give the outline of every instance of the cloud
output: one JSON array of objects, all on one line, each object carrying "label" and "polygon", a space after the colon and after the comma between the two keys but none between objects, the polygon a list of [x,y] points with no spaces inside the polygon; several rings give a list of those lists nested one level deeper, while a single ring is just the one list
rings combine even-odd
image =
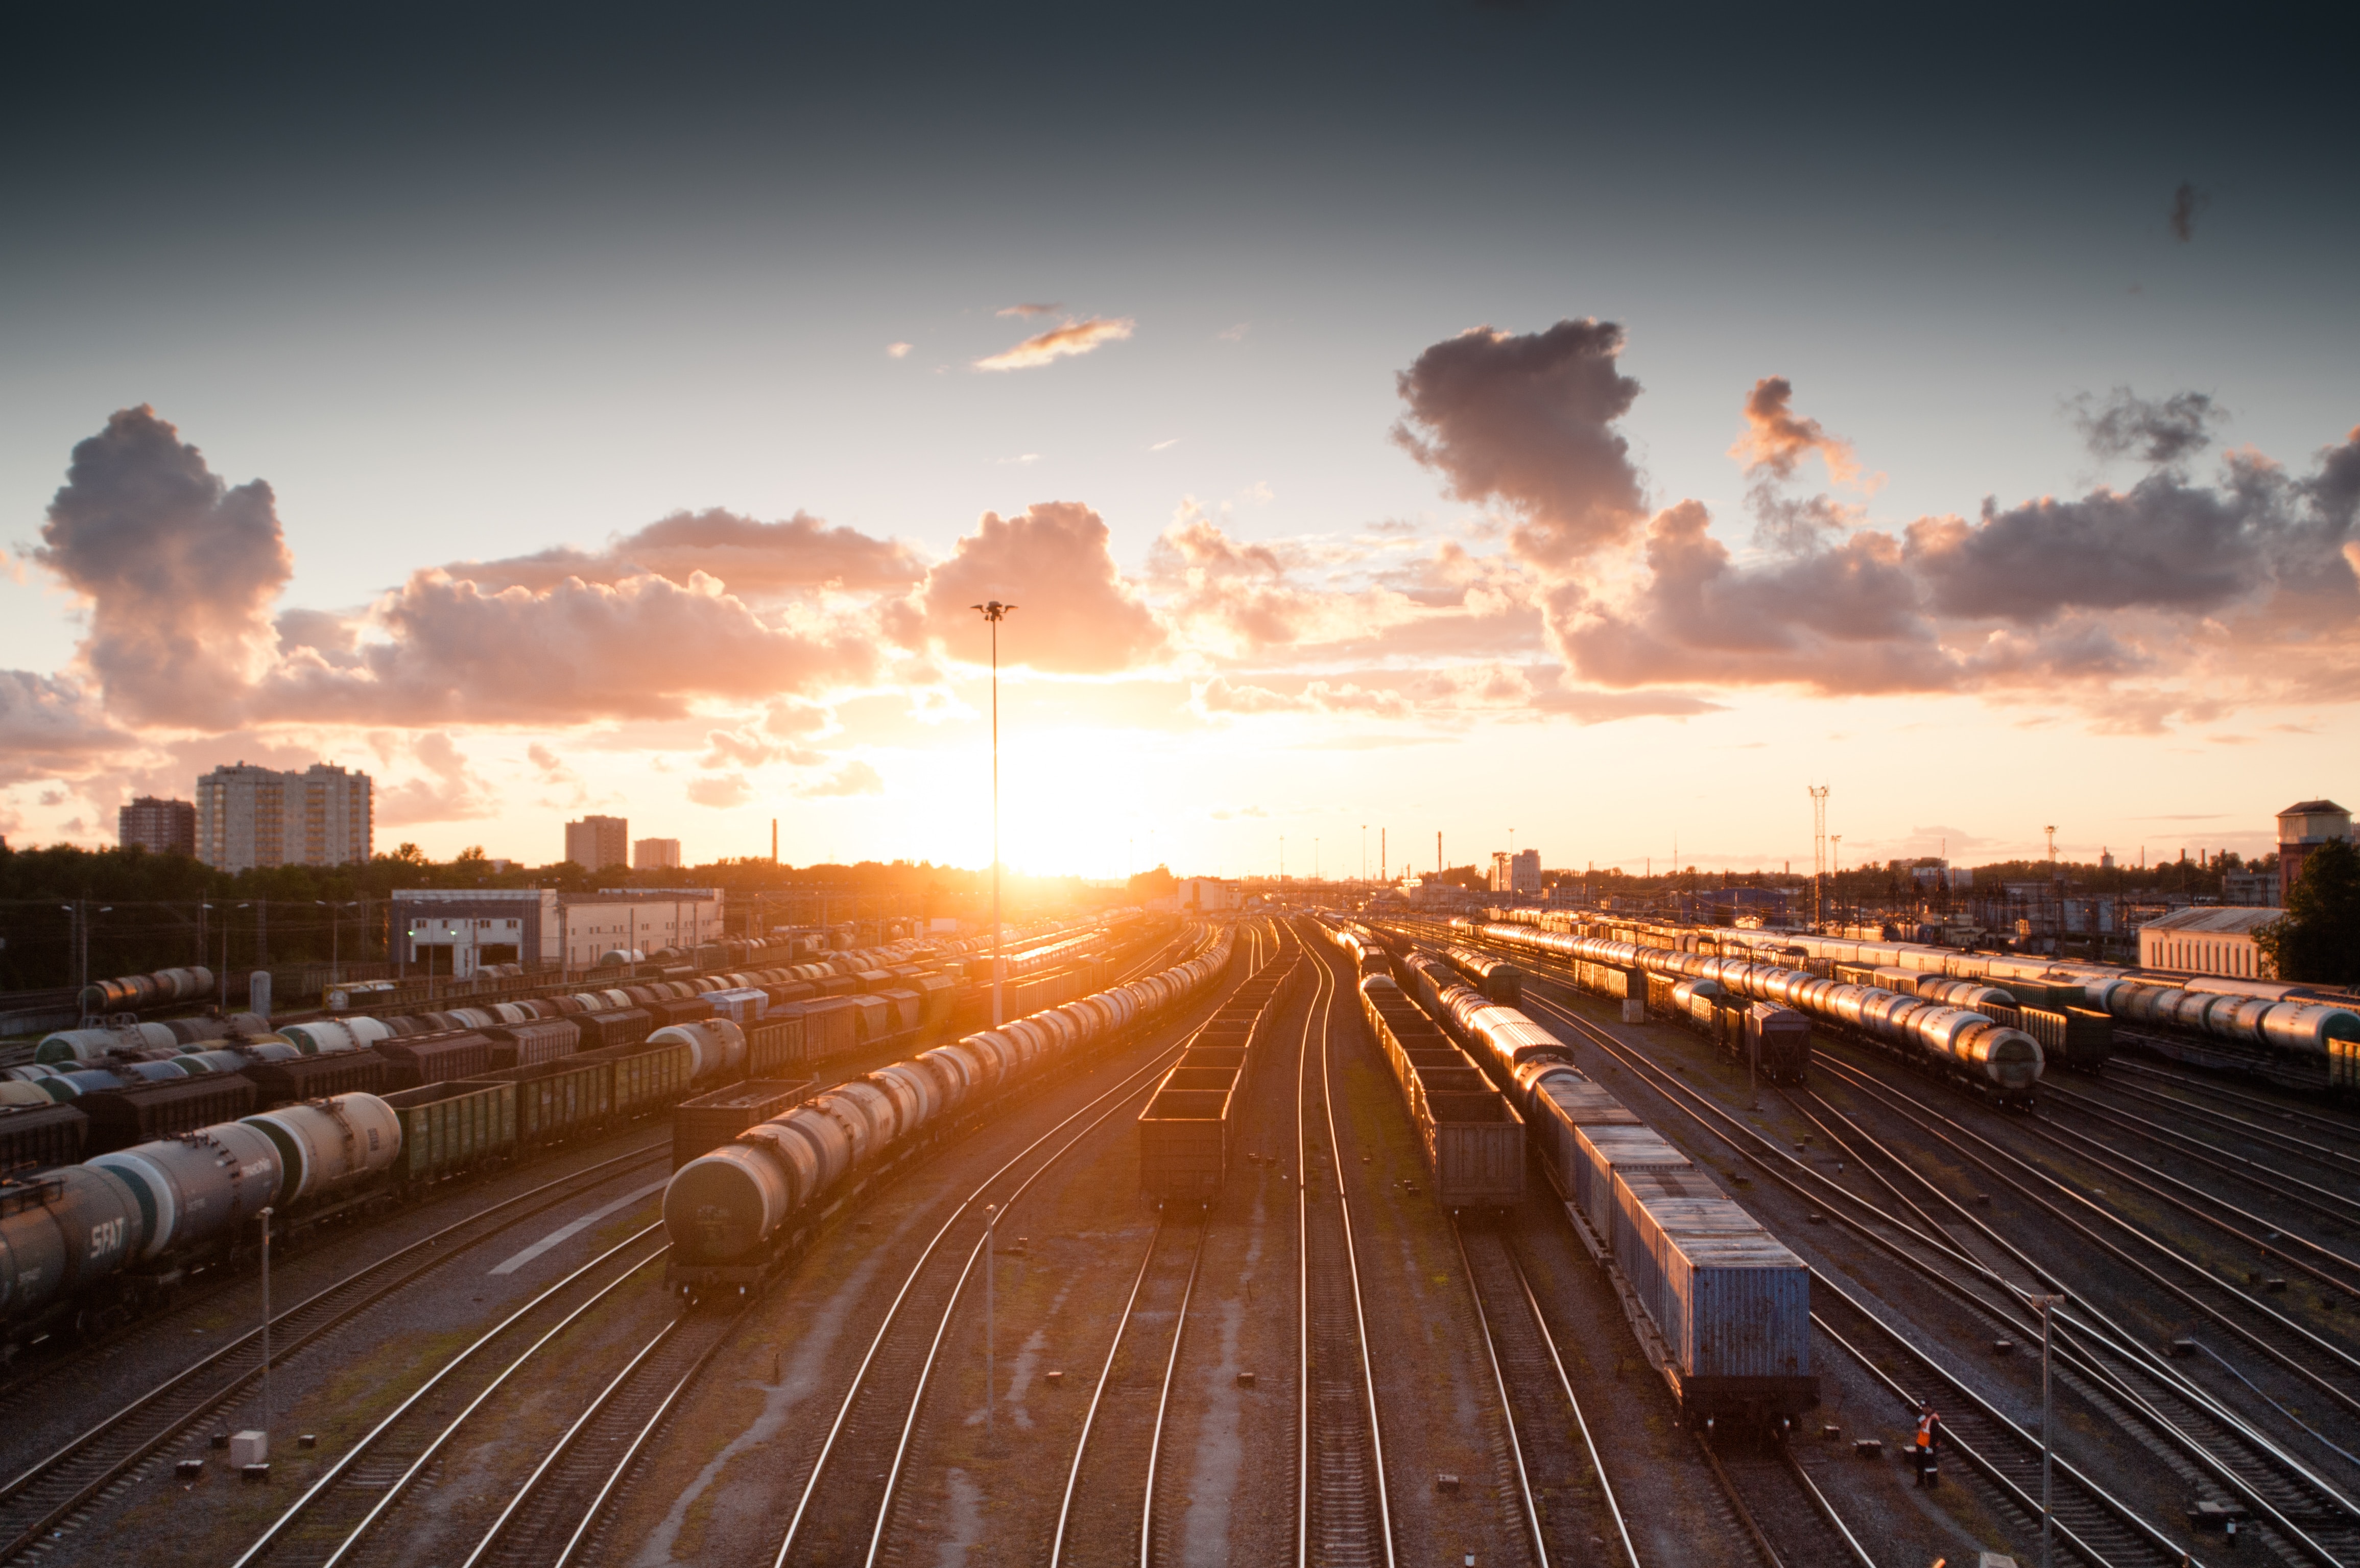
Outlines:
[{"label": "cloud", "polygon": [[1498,501],[1523,519],[1512,535],[1518,555],[1546,569],[1564,569],[1599,548],[1626,538],[1644,519],[1641,479],[1613,423],[1629,411],[1642,388],[1615,368],[1624,338],[1620,325],[1590,320],[1563,320],[1541,334],[1513,335],[1481,326],[1430,346],[1397,379],[1397,391],[1409,408],[1392,437],[1418,461],[1443,476],[1448,494],[1472,503]]},{"label": "cloud", "polygon": [[114,725],[81,687],[71,682],[26,671],[0,670],[0,784],[37,778],[85,775],[137,748],[137,738]]},{"label": "cloud", "polygon": [[2133,455],[2151,465],[2170,465],[2209,444],[2214,438],[2214,428],[2229,417],[2205,394],[2186,390],[2160,401],[2137,398],[2128,387],[2116,387],[2103,404],[2094,404],[2089,394],[2081,394],[2068,405],[2074,426],[2080,431],[2091,453],[2103,460]]},{"label": "cloud", "polygon": [[897,359],[905,357],[912,352],[913,345],[905,341],[896,341],[886,345],[885,352],[890,356]]},{"label": "cloud", "polygon": [[1729,452],[1753,474],[1789,478],[1803,457],[1815,452],[1823,461],[1832,483],[1844,486],[1855,482],[1862,468],[1849,443],[1826,432],[1817,420],[1800,417],[1791,411],[1792,385],[1786,378],[1773,377],[1757,380],[1743,409],[1748,429]]},{"label": "cloud", "polygon": [[797,787],[794,793],[801,797],[809,799],[847,797],[884,794],[883,779],[869,763],[856,759],[847,762],[832,773],[818,781]]},{"label": "cloud", "polygon": [[683,585],[661,576],[634,576],[611,585],[569,578],[542,593],[515,586],[497,592],[428,569],[371,609],[355,663],[344,667],[299,649],[256,690],[254,712],[269,719],[406,725],[575,723],[592,719],[678,716],[696,698],[768,699],[782,693],[814,692],[864,678],[877,667],[874,642],[858,625],[774,626],[701,573]]},{"label": "cloud", "polygon": [[1646,529],[1643,576],[1619,601],[1567,583],[1547,595],[1548,627],[1562,655],[1583,678],[1616,688],[1665,683],[1797,684],[1827,693],[2028,689],[2104,696],[2106,722],[2129,730],[2151,730],[2170,717],[2216,714],[2234,691],[2284,700],[2348,700],[2360,696],[2359,578],[2349,545],[2354,519],[2343,488],[2345,464],[2360,465],[2360,430],[2346,444],[2322,451],[2314,474],[2295,479],[2256,453],[2232,454],[2215,484],[2202,487],[2166,468],[2125,492],[2101,488],[2077,499],[2044,498],[2005,510],[1987,501],[1979,519],[1921,518],[1896,534],[1871,528],[1763,561],[1739,562],[1710,532],[1708,510],[1693,499],[1661,511]]},{"label": "cloud", "polygon": [[89,632],[80,652],[112,712],[137,722],[202,729],[222,727],[233,719],[235,698],[278,642],[268,608],[290,576],[291,565],[269,487],[258,479],[232,488],[210,470],[201,452],[145,404],[114,413],[102,432],[75,445],[66,484],[56,492],[34,557],[89,602]]},{"label": "cloud", "polygon": [[1176,444],[1180,438],[1174,437],[1166,439],[1151,444],[1149,451],[1154,452],[1166,450]]},{"label": "cloud", "polygon": [[1165,632],[1111,559],[1109,528],[1098,512],[1080,503],[1046,501],[1008,518],[986,511],[973,532],[959,540],[951,557],[934,566],[922,588],[887,615],[888,630],[906,648],[940,643],[973,663],[985,662],[989,643],[973,605],[995,598],[1019,607],[1000,631],[1001,664],[1068,674],[1109,674],[1153,662],[1166,651]]},{"label": "cloud", "polygon": [[444,569],[448,576],[496,591],[515,586],[543,592],[574,577],[592,584],[612,584],[653,574],[682,583],[699,571],[717,579],[739,596],[764,597],[819,588],[861,591],[902,589],[923,576],[923,565],[907,544],[876,538],[799,511],[782,521],[765,522],[721,509],[678,512],[614,540],[603,550],[585,551],[565,545],[494,561],[454,563]]},{"label": "cloud", "polygon": [[2192,241],[2196,217],[2210,203],[2210,194],[2189,181],[2182,181],[2175,190],[2168,219],[2169,227],[2176,239],[2182,244]]},{"label": "cloud", "polygon": [[1224,329],[1216,334],[1218,340],[1230,342],[1241,342],[1248,336],[1251,323],[1240,322]]},{"label": "cloud", "polygon": [[1134,319],[1093,317],[1067,323],[1026,339],[1006,350],[973,362],[978,369],[998,371],[1045,366],[1060,358],[1086,355],[1109,343],[1130,339],[1135,327]]},{"label": "cloud", "polygon": [[413,758],[429,776],[377,786],[371,796],[376,822],[391,827],[487,817],[496,814],[495,796],[488,784],[473,772],[446,732],[435,731],[420,736],[410,748]]},{"label": "cloud", "polygon": [[997,463],[1001,466],[1029,466],[1040,461],[1042,455],[1035,453],[1024,453],[1014,456],[997,459]]},{"label": "cloud", "polygon": [[1015,304],[1001,308],[994,313],[1003,318],[1012,317],[1029,319],[1054,313],[1062,307],[1056,302],[1034,303],[1028,302]]},{"label": "cloud", "polygon": [[727,809],[744,805],[753,797],[754,791],[741,773],[731,773],[704,775],[689,782],[683,793],[692,803],[717,809]]},{"label": "cloud", "polygon": [[1410,717],[1413,706],[1397,692],[1368,690],[1349,682],[1334,685],[1318,679],[1306,683],[1298,693],[1287,694],[1260,685],[1233,683],[1218,675],[1193,686],[1190,705],[1204,715],[1258,716],[1274,714],[1343,714],[1392,718]]}]

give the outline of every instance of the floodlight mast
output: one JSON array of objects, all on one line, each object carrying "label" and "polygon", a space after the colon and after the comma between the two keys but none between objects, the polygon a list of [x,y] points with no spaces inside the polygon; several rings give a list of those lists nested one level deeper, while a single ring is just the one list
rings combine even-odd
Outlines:
[{"label": "floodlight mast", "polygon": [[995,1030],[1004,1023],[1003,1005],[1004,959],[1002,943],[1001,878],[1000,831],[1000,795],[997,691],[997,635],[999,624],[1006,615],[1020,607],[995,600],[972,606],[990,626],[991,652],[991,713],[992,874],[992,1021]]}]

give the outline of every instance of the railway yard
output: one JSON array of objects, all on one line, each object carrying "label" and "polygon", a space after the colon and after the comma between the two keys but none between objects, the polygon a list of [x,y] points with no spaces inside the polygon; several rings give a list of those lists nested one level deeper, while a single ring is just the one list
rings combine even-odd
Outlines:
[{"label": "railway yard", "polygon": [[[1741,949],[1722,932],[1294,911],[1213,925],[1142,916],[1036,934],[1019,948],[997,1029],[978,965],[910,943],[854,954],[762,955],[429,1014],[64,1033],[12,1068],[0,1138],[18,1137],[0,1205],[9,1359],[0,1376],[0,1558],[58,1564],[1303,1564],[1963,1565],[1985,1552],[2040,1563],[2044,1487],[2057,1563],[2360,1564],[2360,1031],[2318,1000],[2156,996],[2160,981],[1953,966],[1902,951]],[[2314,1040],[2286,1072],[2249,1071],[2274,1042]],[[266,1205],[279,1228],[265,1286],[257,1243]]]}]

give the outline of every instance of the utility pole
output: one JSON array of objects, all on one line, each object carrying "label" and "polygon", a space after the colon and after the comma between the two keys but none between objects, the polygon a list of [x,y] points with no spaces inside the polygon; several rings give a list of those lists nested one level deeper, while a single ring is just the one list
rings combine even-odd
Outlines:
[{"label": "utility pole", "polygon": [[2050,1378],[2051,1325],[2053,1310],[2067,1299],[2062,1295],[2046,1295],[2033,1299],[2040,1309],[2042,1323],[2041,1391],[2042,1395],[2041,1442],[2042,1446],[2041,1491],[2041,1568],[2051,1568],[2051,1462],[2052,1456]]},{"label": "utility pole", "polygon": [[999,731],[997,699],[997,630],[1004,616],[1019,607],[994,599],[973,607],[990,627],[991,652],[991,713],[992,865],[993,911],[992,1018],[995,1030],[1003,1024],[1004,953],[1002,944],[1001,865],[1000,834]]}]

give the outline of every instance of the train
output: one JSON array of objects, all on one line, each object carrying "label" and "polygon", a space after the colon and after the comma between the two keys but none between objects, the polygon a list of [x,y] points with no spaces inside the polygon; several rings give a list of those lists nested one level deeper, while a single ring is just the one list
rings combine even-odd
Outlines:
[{"label": "train", "polygon": [[[1396,959],[1396,968],[1432,1018],[1462,1042],[1482,1073],[1501,1088],[1525,1142],[1587,1247],[1613,1267],[1633,1328],[1688,1423],[1701,1431],[1729,1425],[1783,1431],[1821,1398],[1810,1358],[1810,1285],[1808,1266],[1677,1149],[1572,1063],[1564,1044],[1523,1013],[1456,983],[1451,964],[1415,949]],[[1402,989],[1393,979],[1373,975],[1360,981],[1363,1006],[1392,1054],[1416,1050],[1399,1011]]]},{"label": "train", "polygon": [[1214,983],[1236,950],[1230,927],[1216,927],[1196,955],[1153,975],[986,1030],[837,1085],[679,1168],[665,1189],[662,1208],[668,1240],[666,1286],[692,1304],[757,1290],[798,1251],[816,1225],[846,1201],[1002,1105],[1015,1093],[1171,1014]]},{"label": "train", "polygon": [[[48,1058],[0,1073],[0,1356],[48,1334],[124,1322],[167,1304],[189,1280],[251,1256],[254,1213],[272,1206],[275,1234],[286,1237],[420,1198],[446,1183],[618,1129],[732,1081],[774,1080],[839,1048],[918,1038],[930,1016],[914,989],[899,1003],[858,993],[796,1004],[744,1024],[695,1008],[694,981],[653,981],[551,998],[387,1019],[350,1017],[271,1026],[254,1014],[60,1033],[41,1042]],[[833,956],[869,975],[868,960],[898,952]],[[806,1025],[844,1022],[843,1036]]]},{"label": "train", "polygon": [[1662,927],[1586,915],[1520,910],[1500,912],[1504,921],[1529,928],[1613,936],[1625,940],[1820,969],[1832,976],[1839,967],[1917,977],[1915,991],[1926,996],[1929,981],[1966,981],[2011,996],[2018,1007],[2052,1015],[2037,1022],[2044,1032],[2060,1034],[2083,1011],[2111,1022],[2105,1034],[2079,1020],[2077,1042],[2100,1050],[2118,1033],[2163,1056],[2252,1072],[2292,1088],[2360,1091],[2360,1002],[2345,992],[2249,977],[2160,974],[2094,963],[2027,955],[1972,953],[1925,943],[1868,940],[1806,934]]},{"label": "train", "polygon": [[1710,955],[1646,943],[1542,929],[1524,924],[1478,923],[1455,919],[1453,929],[1480,940],[1548,955],[1568,964],[1589,963],[1689,981],[1716,981],[1720,995],[1779,1005],[1928,1072],[1956,1081],[2003,1105],[2027,1106],[2035,1102],[2046,1062],[2042,1044],[2032,1034],[1970,1008],[1877,986],[1834,980],[1748,957]]},{"label": "train", "polygon": [[84,1016],[111,1015],[191,1003],[212,994],[216,983],[215,972],[202,964],[101,981],[83,986],[78,1000]]}]

